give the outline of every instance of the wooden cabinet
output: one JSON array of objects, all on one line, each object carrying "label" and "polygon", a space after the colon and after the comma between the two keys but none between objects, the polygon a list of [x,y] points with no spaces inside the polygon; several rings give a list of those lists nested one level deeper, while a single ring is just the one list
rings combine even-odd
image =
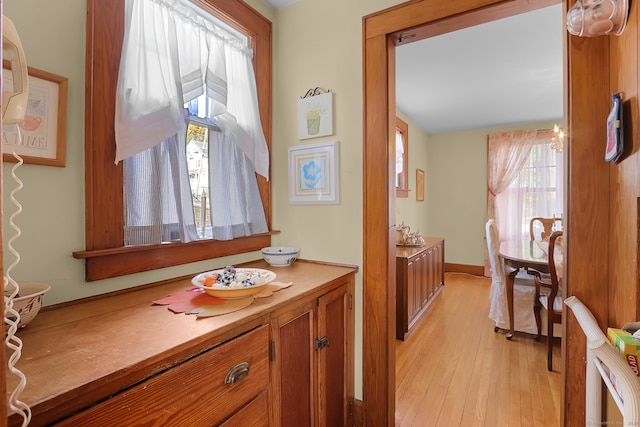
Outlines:
[{"label": "wooden cabinet", "polygon": [[[349,426],[353,424],[348,409],[353,399],[353,313],[351,301],[357,267],[299,261],[277,272],[279,280],[294,284],[265,298],[256,298],[250,306],[226,315],[196,319],[194,315],[178,314],[151,302],[192,288],[189,278],[44,311],[19,333],[23,343],[23,353],[17,367],[29,378],[21,399],[32,408],[31,426],[123,426],[138,425],[254,427],[267,426]],[[19,426],[23,420],[15,413],[9,415],[9,426]],[[269,268],[264,261],[255,261],[242,266]],[[18,380],[7,373],[7,381],[12,388]]]},{"label": "wooden cabinet", "polygon": [[353,398],[353,377],[352,373],[353,353],[353,308],[351,302],[351,285],[347,283],[339,288],[334,290],[303,306],[284,312],[272,322],[275,366],[273,382],[274,386],[274,397],[273,424],[281,427],[316,426],[337,427],[351,425],[348,407]]},{"label": "wooden cabinet", "polygon": [[396,247],[396,337],[402,340],[406,339],[410,331],[439,293],[444,283],[444,239],[438,238],[425,238],[425,245],[421,247]]}]

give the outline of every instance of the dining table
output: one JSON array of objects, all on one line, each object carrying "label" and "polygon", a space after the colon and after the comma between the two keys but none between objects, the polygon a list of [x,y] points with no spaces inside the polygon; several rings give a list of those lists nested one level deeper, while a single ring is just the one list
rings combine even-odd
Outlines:
[{"label": "dining table", "polygon": [[509,320],[509,332],[505,335],[508,340],[512,339],[514,332],[514,289],[515,277],[521,269],[532,269],[541,273],[549,273],[548,257],[546,250],[549,242],[533,240],[510,240],[501,242],[499,250],[499,256],[503,260],[505,268],[505,281]]}]

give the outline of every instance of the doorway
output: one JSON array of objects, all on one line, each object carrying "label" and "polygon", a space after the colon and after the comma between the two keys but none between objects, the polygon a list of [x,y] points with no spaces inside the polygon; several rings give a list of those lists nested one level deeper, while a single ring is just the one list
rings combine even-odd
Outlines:
[{"label": "doorway", "polygon": [[394,425],[395,403],[395,204],[393,195],[395,191],[395,161],[389,154],[388,141],[394,141],[395,125],[395,47],[399,40],[409,36],[417,40],[559,3],[559,0],[541,0],[532,5],[525,1],[470,0],[462,2],[439,2],[424,0],[404,4],[364,18],[363,96],[364,100],[364,204],[363,321],[363,397],[365,408],[365,425],[380,425],[384,419],[387,425]]},{"label": "doorway", "polygon": [[[556,125],[563,126],[563,30],[562,4],[551,6],[417,41],[409,38],[396,46],[396,100],[399,117],[409,123],[409,167],[406,172],[410,172],[409,194],[396,199],[396,222],[424,232],[430,237],[446,237],[447,263],[454,263],[457,270],[481,275],[486,243],[483,232],[486,220],[487,133],[529,129],[551,129]],[[538,197],[533,195],[527,211],[538,214],[549,209],[543,216],[551,217],[553,213],[562,211],[562,207],[548,208],[550,195],[534,206]],[[540,136],[536,160],[541,154],[546,162],[562,163],[546,143],[551,134],[545,134],[546,142]],[[416,168],[426,171],[426,200],[420,202],[416,196],[417,183],[414,178]],[[542,185],[548,188],[557,184],[527,181],[529,186]],[[551,173],[545,175],[550,181],[556,176]],[[529,232],[528,221],[523,231]],[[539,171],[545,170],[536,162]]]}]

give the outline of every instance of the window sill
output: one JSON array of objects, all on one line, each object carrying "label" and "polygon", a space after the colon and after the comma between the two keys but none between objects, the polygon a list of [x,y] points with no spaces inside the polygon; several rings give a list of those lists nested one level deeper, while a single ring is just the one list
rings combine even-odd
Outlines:
[{"label": "window sill", "polygon": [[280,232],[272,231],[267,233],[234,239],[228,241],[206,240],[187,243],[170,243],[158,245],[113,248],[107,249],[79,251],[73,253],[74,258],[86,259],[86,281],[88,282],[110,278],[205,260],[255,251],[271,245],[271,236]]}]

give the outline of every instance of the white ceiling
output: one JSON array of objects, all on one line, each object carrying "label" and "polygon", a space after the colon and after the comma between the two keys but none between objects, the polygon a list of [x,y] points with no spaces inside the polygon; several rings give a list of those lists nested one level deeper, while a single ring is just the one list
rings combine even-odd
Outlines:
[{"label": "white ceiling", "polygon": [[433,134],[561,119],[563,114],[562,8],[558,5],[407,44],[396,49],[396,73],[397,107],[427,133]]},{"label": "white ceiling", "polygon": [[[560,121],[563,115],[563,90],[562,51],[563,27],[562,5],[553,6],[400,46],[396,50],[396,100],[398,109],[429,134],[435,134],[553,120]],[[264,0],[277,10],[298,0]]]}]

